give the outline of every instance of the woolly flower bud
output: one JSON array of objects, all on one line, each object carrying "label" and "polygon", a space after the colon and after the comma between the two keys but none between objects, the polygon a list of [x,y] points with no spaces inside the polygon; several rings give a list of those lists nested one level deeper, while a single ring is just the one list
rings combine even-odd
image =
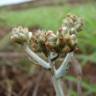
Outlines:
[{"label": "woolly flower bud", "polygon": [[59,30],[58,32],[57,30],[57,36],[61,35],[65,35],[68,31],[68,28],[66,26],[62,26]]},{"label": "woolly flower bud", "polygon": [[70,52],[74,50],[77,44],[77,36],[74,34],[70,34],[68,30],[65,32],[60,31],[62,32],[59,31],[58,34],[59,34],[57,38],[57,43],[55,44],[57,44],[59,48],[58,52],[61,52],[59,51],[66,53]]},{"label": "woolly flower bud", "polygon": [[78,40],[77,42],[77,38],[75,34],[73,34],[70,36],[72,45],[73,45],[77,44]]},{"label": "woolly flower bud", "polygon": [[82,30],[83,22],[83,21],[80,17],[73,15],[70,14],[68,15],[67,16],[64,20],[62,26],[66,27],[65,26],[68,28],[69,32],[69,33],[73,34],[77,34],[75,33],[78,32]]},{"label": "woolly flower bud", "polygon": [[33,34],[34,36],[32,38],[32,47],[34,51],[42,51],[42,53],[45,49],[46,51],[45,44],[45,39],[46,41],[45,36],[46,32],[42,30],[36,30],[38,31]]},{"label": "woolly flower bud", "polygon": [[70,28],[71,27],[72,27],[74,22],[73,21],[71,18],[67,17],[68,18],[64,19],[63,23],[65,27],[66,26]]},{"label": "woolly flower bud", "polygon": [[45,42],[46,38],[45,40],[46,37],[45,36],[46,33],[42,31],[39,36],[38,38],[38,42]]},{"label": "woolly flower bud", "polygon": [[21,44],[27,43],[31,40],[32,36],[32,33],[27,30],[29,29],[21,27],[16,27],[18,28],[13,28],[12,31],[12,33],[10,37],[11,41],[16,43]]},{"label": "woolly flower bud", "polygon": [[46,33],[45,39],[46,37],[45,45],[48,50],[54,50],[54,49],[56,46],[56,42],[57,38],[55,34],[54,35],[53,31],[50,30],[47,32]]},{"label": "woolly flower bud", "polygon": [[71,34],[66,34],[64,38],[63,36],[64,43],[63,41],[63,44],[61,43],[60,46],[62,44],[63,46],[62,47],[61,53],[62,52],[67,53],[75,50],[77,43],[77,38],[75,34],[69,35]]}]

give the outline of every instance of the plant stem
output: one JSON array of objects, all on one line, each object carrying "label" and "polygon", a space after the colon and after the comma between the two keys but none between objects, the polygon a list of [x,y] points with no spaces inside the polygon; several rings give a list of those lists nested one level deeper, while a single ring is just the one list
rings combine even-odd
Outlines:
[{"label": "plant stem", "polygon": [[56,96],[64,96],[64,94],[63,89],[61,84],[61,80],[56,78],[57,77],[53,76],[52,79],[54,87],[56,92]]},{"label": "plant stem", "polygon": [[56,74],[55,73],[56,78],[61,78],[61,77],[65,75],[63,74],[65,74],[68,67],[68,64],[70,60],[71,62],[71,58],[73,54],[73,52],[69,53],[68,53],[60,67],[57,69]]},{"label": "plant stem", "polygon": [[51,67],[52,80],[54,88],[56,92],[56,96],[64,96],[63,89],[61,83],[61,79],[59,77],[58,80],[55,76],[55,74],[56,70],[54,65],[51,60],[51,55],[52,57],[51,52],[48,58],[49,63]]},{"label": "plant stem", "polygon": [[41,58],[36,54],[26,45],[24,45],[24,49],[27,54],[40,65],[47,69],[50,69],[51,68],[49,64],[50,63],[48,63]]}]

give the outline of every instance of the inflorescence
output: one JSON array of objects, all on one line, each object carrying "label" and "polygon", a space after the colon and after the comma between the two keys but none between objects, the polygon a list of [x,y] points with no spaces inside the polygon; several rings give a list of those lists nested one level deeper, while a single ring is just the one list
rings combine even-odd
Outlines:
[{"label": "inflorescence", "polygon": [[67,15],[65,19],[64,18],[63,23],[60,28],[59,28],[57,32],[54,32],[50,30],[48,31],[39,30],[35,33],[34,34],[33,36],[31,31],[30,33],[27,28],[20,27],[14,28],[13,28],[11,36],[11,40],[16,43],[21,44],[27,43],[27,45],[29,41],[31,41],[32,47],[33,50],[35,51],[39,51],[43,52],[47,57],[49,53],[50,52],[54,52],[60,54],[60,53],[64,53],[66,54],[75,50],[78,42],[77,37],[78,32],[80,32],[82,30],[83,22],[81,18],[74,15]]}]

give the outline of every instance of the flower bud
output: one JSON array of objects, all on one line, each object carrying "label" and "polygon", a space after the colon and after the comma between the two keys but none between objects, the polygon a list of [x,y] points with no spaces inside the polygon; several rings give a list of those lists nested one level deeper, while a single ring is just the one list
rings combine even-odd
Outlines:
[{"label": "flower bud", "polygon": [[48,50],[56,50],[54,49],[56,46],[56,42],[57,38],[55,34],[54,35],[53,31],[48,31],[47,33],[46,31],[46,35],[45,39],[46,37],[45,45]]},{"label": "flower bud", "polygon": [[78,40],[77,42],[77,38],[75,34],[73,34],[69,37],[71,38],[71,43],[73,46],[77,44]]},{"label": "flower bud", "polygon": [[68,29],[70,34],[76,34],[82,30],[83,22],[83,20],[81,18],[74,15],[69,14],[68,16],[67,14],[67,16],[64,20],[62,25],[65,27],[65,25]]},{"label": "flower bud", "polygon": [[27,30],[29,29],[21,27],[16,27],[18,28],[13,28],[12,31],[12,33],[10,37],[11,41],[16,43],[21,44],[27,43],[31,40],[32,36],[32,33]]}]

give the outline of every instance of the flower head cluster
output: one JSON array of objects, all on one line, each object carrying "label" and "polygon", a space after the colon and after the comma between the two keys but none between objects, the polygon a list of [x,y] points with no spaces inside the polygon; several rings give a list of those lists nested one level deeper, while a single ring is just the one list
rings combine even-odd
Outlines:
[{"label": "flower head cluster", "polygon": [[21,44],[27,43],[31,40],[32,36],[32,33],[28,31],[28,28],[24,28],[20,26],[16,28],[14,28],[13,27],[12,32],[10,37],[11,41],[16,43]]},{"label": "flower head cluster", "polygon": [[47,31],[39,30],[37,32],[33,32],[33,36],[31,32],[29,32],[27,28],[20,27],[14,28],[13,28],[11,36],[11,39],[12,41],[17,43],[20,44],[28,43],[31,40],[33,50],[36,51],[40,51],[44,53],[44,54],[48,56],[49,52],[54,52],[59,54],[60,53],[67,53],[73,51],[75,50],[73,49],[75,49],[78,42],[77,41],[77,33],[81,31],[83,23],[82,19],[79,17],[72,15],[67,15],[67,16],[64,20],[62,25],[57,32],[57,33],[54,32],[50,30]]},{"label": "flower head cluster", "polygon": [[62,25],[59,29],[55,35],[55,32],[51,31],[52,30],[46,31],[40,31],[40,30],[36,32],[32,38],[33,43],[32,44],[32,48],[36,49],[35,50],[39,49],[37,50],[42,51],[46,54],[50,53],[49,52],[49,51],[59,53],[63,52],[61,53],[67,53],[73,51],[75,50],[73,49],[75,49],[78,42],[77,38],[77,34],[80,30],[81,31],[83,23],[81,18],[73,15],[68,15],[64,20]]},{"label": "flower head cluster", "polygon": [[67,16],[63,21],[62,27],[65,27],[63,29],[70,32],[70,34],[75,34],[81,31],[82,30],[83,22],[82,18],[79,17],[74,15],[68,14]]},{"label": "flower head cluster", "polygon": [[40,51],[44,52],[44,54],[48,55],[48,52],[51,51],[55,51],[56,42],[57,38],[53,31],[49,30],[50,31],[46,31],[38,30],[34,35],[32,38],[32,47],[34,51]]}]

